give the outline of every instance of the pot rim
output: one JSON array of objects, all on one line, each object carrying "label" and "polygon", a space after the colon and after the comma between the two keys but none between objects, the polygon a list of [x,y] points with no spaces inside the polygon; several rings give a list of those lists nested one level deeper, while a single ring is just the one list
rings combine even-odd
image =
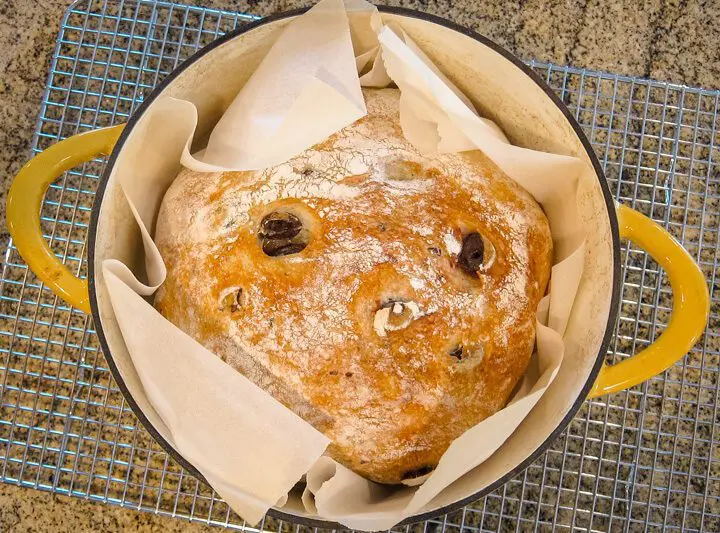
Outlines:
[{"label": "pot rim", "polygon": [[[475,40],[495,51],[516,66],[540,88],[563,114],[578,137],[591,163],[601,189],[607,210],[612,238],[613,260],[613,282],[609,316],[597,358],[580,393],[561,422],[529,456],[496,481],[467,497],[445,506],[405,518],[398,526],[423,521],[455,511],[490,493],[522,472],[541,455],[569,424],[585,400],[597,377],[605,358],[619,311],[620,284],[620,249],[619,230],[614,201],[598,158],[584,132],[567,107],[542,78],[518,58],[504,48],[483,35],[441,17],[410,8],[376,5],[380,12],[418,19],[451,29]],[[303,14],[310,8],[300,8],[279,13],[251,22],[225,34],[199,50],[168,74],[151,92],[130,117],[109,158],[97,188],[88,231],[88,278],[90,302],[96,332],[111,373],[134,414],[159,445],[184,468],[200,481],[210,486],[202,474],[164,439],[147,418],[129,391],[114,361],[104,332],[97,302],[95,267],[95,243],[100,210],[110,175],[119,154],[138,121],[162,92],[184,71],[214,49],[245,33],[264,25]],[[339,523],[294,514],[272,507],[267,514],[275,518],[316,528],[348,529]]]}]

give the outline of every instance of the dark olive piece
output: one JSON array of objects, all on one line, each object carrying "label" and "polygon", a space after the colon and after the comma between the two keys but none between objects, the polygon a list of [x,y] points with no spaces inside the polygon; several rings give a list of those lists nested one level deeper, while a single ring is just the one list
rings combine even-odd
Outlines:
[{"label": "dark olive piece", "polygon": [[431,473],[436,467],[430,466],[423,466],[416,469],[406,472],[403,476],[402,480],[408,480],[418,478],[426,475]]},{"label": "dark olive piece", "polygon": [[308,245],[305,243],[294,243],[286,239],[263,239],[262,246],[263,252],[267,255],[273,257],[289,255],[297,253],[303,250]]},{"label": "dark olive piece", "polygon": [[258,235],[262,243],[263,252],[269,256],[273,257],[289,255],[297,253],[303,250],[308,244],[310,236],[309,230],[303,228],[302,223],[295,215],[285,212],[274,212],[267,215],[261,220],[259,233]]},{"label": "dark olive piece", "polygon": [[459,362],[463,359],[464,353],[464,349],[462,345],[458,345],[449,352],[449,356],[457,358]]},{"label": "dark olive piece", "polygon": [[437,256],[441,255],[442,252],[441,252],[440,248],[436,247],[428,247],[428,251],[433,255],[437,255]]},{"label": "dark olive piece", "polygon": [[302,223],[298,217],[290,213],[284,212],[272,212],[264,217],[261,221],[259,233],[262,238],[277,239],[291,239],[297,235],[302,229]]},{"label": "dark olive piece", "polygon": [[484,244],[482,236],[477,231],[469,234],[464,238],[461,250],[458,256],[458,264],[462,269],[471,274],[474,274],[482,267],[484,258]]}]

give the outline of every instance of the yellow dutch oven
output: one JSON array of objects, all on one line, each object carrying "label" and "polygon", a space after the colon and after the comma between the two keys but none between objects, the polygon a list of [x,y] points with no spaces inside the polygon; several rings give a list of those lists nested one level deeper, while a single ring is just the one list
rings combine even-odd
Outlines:
[{"label": "yellow dutch oven", "polygon": [[[669,368],[689,351],[701,335],[708,320],[709,296],[705,278],[691,257],[671,235],[648,218],[630,208],[614,203],[597,159],[585,135],[562,102],[528,67],[494,42],[445,20],[412,10],[380,7],[384,20],[397,22],[458,87],[475,103],[480,113],[496,121],[515,145],[575,156],[587,161],[587,171],[580,181],[578,196],[587,237],[584,273],[565,335],[567,350],[556,380],[510,439],[488,460],[443,491],[408,523],[451,511],[486,494],[524,469],[566,427],[584,400],[632,387]],[[73,306],[93,315],[103,350],[113,374],[135,413],[161,445],[192,473],[202,479],[198,471],[171,447],[166,437],[170,434],[151,406],[132,365],[106,295],[99,267],[104,259],[116,258],[132,266],[143,256],[138,227],[121,195],[116,177],[141,149],[136,132],[159,96],[173,96],[194,102],[199,109],[199,136],[206,134],[269,49],[277,32],[302,11],[295,11],[267,18],[229,33],[200,51],[170,75],[148,97],[127,124],[80,134],[59,142],[30,161],[17,175],[8,196],[7,222],[16,247],[34,273],[59,296]],[[672,316],[666,329],[653,344],[632,357],[611,366],[603,362],[620,307],[620,239],[627,239],[646,250],[668,274],[673,294]],[[65,171],[99,155],[111,155],[96,196],[88,237],[89,279],[77,279],[53,254],[41,233],[39,215],[42,198],[48,186]],[[276,516],[320,527],[338,526],[304,511],[298,499],[292,496],[283,508],[270,510]],[[174,175],[179,169],[179,154],[169,154],[168,162],[149,171]]]}]

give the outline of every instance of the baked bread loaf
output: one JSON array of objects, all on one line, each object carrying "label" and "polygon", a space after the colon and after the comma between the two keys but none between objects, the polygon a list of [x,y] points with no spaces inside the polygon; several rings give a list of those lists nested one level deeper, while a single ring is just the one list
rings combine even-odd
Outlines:
[{"label": "baked bread loaf", "polygon": [[282,165],[262,171],[203,173],[183,169],[165,195],[158,217],[155,239],[167,267],[167,280],[157,293],[154,306],[169,320],[330,438],[329,456],[362,475],[379,483],[411,482],[431,472],[451,442],[468,429],[504,407],[527,366],[534,348],[536,308],[546,289],[551,267],[552,247],[549,225],[540,207],[529,194],[480,153],[421,155],[403,136],[399,122],[397,89],[366,90],[367,116]]}]

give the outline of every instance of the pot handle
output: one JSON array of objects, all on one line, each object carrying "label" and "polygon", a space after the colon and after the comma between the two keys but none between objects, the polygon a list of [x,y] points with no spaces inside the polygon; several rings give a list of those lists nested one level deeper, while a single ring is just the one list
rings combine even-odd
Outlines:
[{"label": "pot handle", "polygon": [[649,218],[626,206],[617,205],[620,238],[629,240],[643,249],[666,271],[673,293],[673,306],[669,323],[665,330],[655,342],[634,356],[613,365],[604,364],[589,395],[593,398],[634,386],[664,371],[688,353],[703,333],[708,321],[710,306],[708,289],[705,277],[690,255],[673,236]]},{"label": "pot handle", "polygon": [[99,155],[108,155],[112,150],[119,137],[124,124],[90,131],[72,136],[53,145],[30,160],[17,174],[8,193],[6,215],[8,228],[17,250],[33,272],[56,294],[72,306],[90,314],[89,296],[87,280],[76,277],[70,271],[52,251],[42,234],[40,223],[40,213],[42,200],[47,189],[54,180],[64,172],[78,165],[91,160]]}]

